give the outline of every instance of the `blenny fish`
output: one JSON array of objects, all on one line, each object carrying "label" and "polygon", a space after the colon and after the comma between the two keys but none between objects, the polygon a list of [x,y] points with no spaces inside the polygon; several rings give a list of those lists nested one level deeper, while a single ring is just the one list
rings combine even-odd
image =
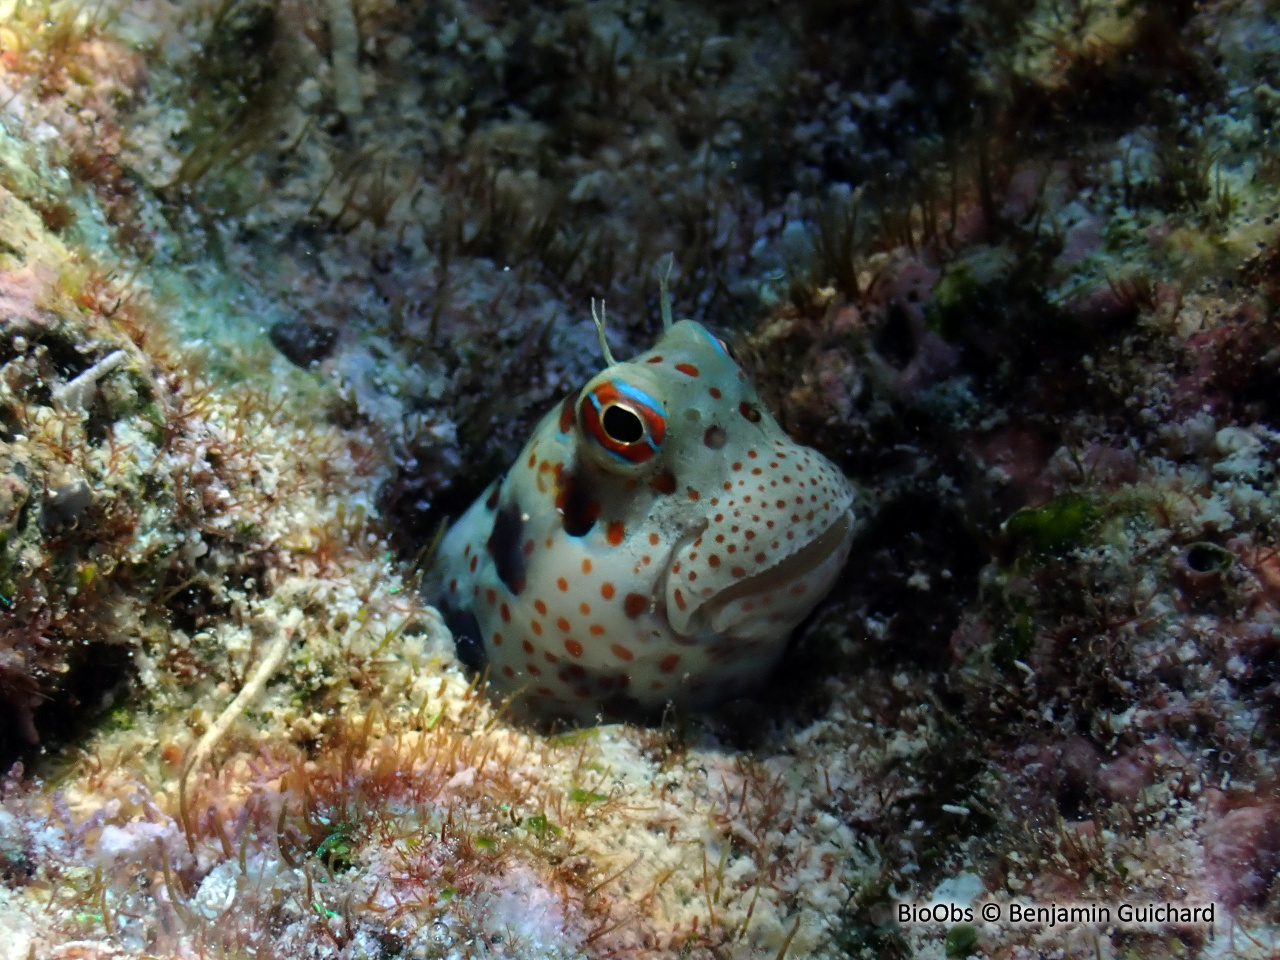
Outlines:
[{"label": "blenny fish", "polygon": [[613,359],[605,342],[603,320],[591,305],[607,367],[543,418],[507,475],[491,483],[441,541],[434,576],[436,600],[453,630],[460,658],[476,670],[488,665],[491,686],[515,696],[518,712],[544,718],[653,718],[669,702],[695,710],[758,688],[783,655],[791,632],[829,590],[847,559],[854,532],[853,488],[839,469],[817,451],[792,442],[761,402],[752,383],[718,338],[692,319],[673,322],[664,283],[661,300],[664,332],[652,349],[624,363]]}]

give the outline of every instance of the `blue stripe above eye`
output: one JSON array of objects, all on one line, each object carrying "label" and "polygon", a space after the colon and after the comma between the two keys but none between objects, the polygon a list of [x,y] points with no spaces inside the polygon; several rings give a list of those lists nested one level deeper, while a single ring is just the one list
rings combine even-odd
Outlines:
[{"label": "blue stripe above eye", "polygon": [[720,340],[699,324],[699,329],[716,350],[728,359],[732,360],[727,351]]},{"label": "blue stripe above eye", "polygon": [[624,396],[648,407],[660,416],[665,417],[664,407],[655,399],[643,391],[621,380],[614,380],[611,384]]}]

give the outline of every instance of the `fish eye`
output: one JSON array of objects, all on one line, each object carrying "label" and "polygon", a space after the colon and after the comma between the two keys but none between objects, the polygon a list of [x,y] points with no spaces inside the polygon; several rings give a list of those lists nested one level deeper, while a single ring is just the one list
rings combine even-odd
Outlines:
[{"label": "fish eye", "polygon": [[661,404],[647,393],[619,379],[604,381],[585,393],[580,405],[582,426],[585,433],[613,461],[629,465],[645,464],[658,452],[665,434],[665,411]]},{"label": "fish eye", "polygon": [[625,406],[614,403],[606,408],[601,419],[601,425],[609,438],[620,444],[633,444],[643,439],[645,433],[644,422],[637,413]]}]

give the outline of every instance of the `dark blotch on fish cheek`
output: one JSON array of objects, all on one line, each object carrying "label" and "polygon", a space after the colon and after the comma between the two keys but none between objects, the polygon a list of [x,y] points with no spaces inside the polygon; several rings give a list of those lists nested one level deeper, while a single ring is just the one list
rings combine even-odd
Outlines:
[{"label": "dark blotch on fish cheek", "polygon": [[456,653],[460,661],[472,671],[478,672],[483,670],[487,662],[487,657],[477,619],[472,611],[460,608],[446,602],[439,605],[446,623],[454,637]]},{"label": "dark blotch on fish cheek", "polygon": [[523,524],[521,507],[513,503],[502,507],[496,514],[492,531],[485,546],[494,562],[499,579],[516,595],[522,593],[526,585],[526,559],[521,548]]},{"label": "dark blotch on fish cheek", "polygon": [[592,495],[587,485],[578,474],[562,473],[556,498],[556,506],[561,515],[564,529],[567,534],[578,537],[584,536],[592,529],[600,511],[599,502]]}]

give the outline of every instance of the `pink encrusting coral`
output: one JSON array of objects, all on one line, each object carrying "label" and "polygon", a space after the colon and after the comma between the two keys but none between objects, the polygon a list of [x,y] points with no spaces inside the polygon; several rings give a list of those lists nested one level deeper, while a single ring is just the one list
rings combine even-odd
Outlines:
[{"label": "pink encrusting coral", "polygon": [[1280,872],[1280,832],[1277,828],[1277,807],[1274,802],[1260,801],[1229,809],[1228,797],[1218,794],[1208,797],[1208,811],[1217,815],[1206,831],[1205,855],[1211,895],[1228,907],[1257,906],[1263,902]]}]

